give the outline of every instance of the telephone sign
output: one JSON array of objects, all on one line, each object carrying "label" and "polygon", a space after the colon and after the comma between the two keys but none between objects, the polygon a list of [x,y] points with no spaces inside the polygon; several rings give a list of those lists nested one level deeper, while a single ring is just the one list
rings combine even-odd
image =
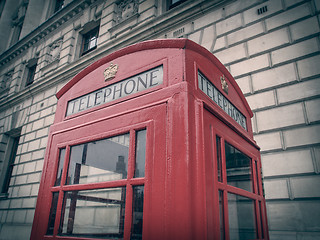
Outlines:
[{"label": "telephone sign", "polygon": [[135,93],[143,91],[150,88],[154,87],[163,83],[163,67],[162,65],[152,69],[144,72],[108,86],[85,95],[77,98],[68,102],[67,111],[66,117],[67,116],[98,106],[102,104],[116,100]]}]

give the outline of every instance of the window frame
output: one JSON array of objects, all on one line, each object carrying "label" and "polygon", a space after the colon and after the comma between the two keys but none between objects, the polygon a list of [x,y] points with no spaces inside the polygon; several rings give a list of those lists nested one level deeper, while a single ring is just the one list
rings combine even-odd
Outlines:
[{"label": "window frame", "polygon": [[36,73],[38,64],[38,58],[33,58],[29,60],[27,65],[26,66],[26,71],[25,76],[24,87],[28,87],[34,83]]},{"label": "window frame", "polygon": [[54,14],[59,11],[64,7],[65,3],[65,1],[63,0],[55,0],[54,6],[53,13]]},{"label": "window frame", "polygon": [[[266,212],[264,203],[261,173],[261,162],[259,150],[257,149],[249,143],[222,121],[212,114],[211,110],[204,108],[204,125],[208,130],[204,138],[206,143],[205,147],[206,163],[206,182],[213,182],[214,188],[208,191],[207,201],[214,205],[213,209],[222,209],[223,215],[218,214],[214,217],[211,212],[207,214],[208,226],[214,225],[216,230],[212,233],[212,229],[208,229],[208,234],[220,233],[218,239],[225,238],[222,239],[230,239],[229,226],[229,211],[228,194],[232,194],[252,200],[254,204],[253,212],[255,217],[254,222],[255,231],[258,239],[262,239],[267,233],[266,219]],[[226,142],[227,143],[251,159],[251,174],[252,192],[230,185],[227,181],[226,155],[225,146]],[[222,181],[219,181],[218,174],[219,166],[218,160],[219,152],[221,156],[221,168]],[[217,146],[217,139],[220,139],[220,152]],[[222,226],[224,227],[223,232],[218,229]],[[210,208],[208,204],[206,208]]]},{"label": "window frame", "polygon": [[[65,143],[57,144],[55,152],[55,171],[51,180],[50,187],[51,196],[50,199],[52,199],[54,193],[58,193],[58,199],[57,208],[55,212],[55,217],[53,231],[51,235],[45,235],[45,239],[55,239],[56,237],[71,238],[75,236],[64,235],[60,235],[59,232],[60,221],[62,217],[62,205],[65,193],[71,191],[73,191],[103,189],[110,189],[120,187],[125,187],[126,191],[125,213],[124,222],[124,232],[123,239],[129,239],[131,233],[133,222],[132,224],[133,216],[133,188],[135,187],[144,186],[144,197],[148,187],[146,187],[148,176],[148,155],[152,146],[148,142],[149,136],[153,130],[152,124],[149,122],[135,125],[124,128],[120,131],[113,131],[72,141]],[[102,182],[67,185],[66,181],[70,160],[71,147],[77,145],[109,138],[112,137],[117,136],[128,133],[129,133],[128,167],[128,173],[126,179],[117,180]],[[145,177],[134,177],[135,171],[137,133],[142,130],[146,130],[145,162]],[[57,172],[60,165],[59,161],[61,149],[65,149],[64,160],[60,185],[55,186]],[[47,219],[49,225],[49,219],[52,210],[50,208],[50,214]],[[146,204],[144,199],[143,206]]]},{"label": "window frame", "polygon": [[172,9],[185,2],[189,0],[178,0],[177,2],[173,3],[172,4],[173,0],[168,0],[168,10]]},{"label": "window frame", "polygon": [[[92,51],[97,48],[98,44],[99,32],[100,28],[100,24],[97,24],[99,25],[91,29],[85,33],[81,34],[82,36],[81,45],[80,56],[86,55],[88,53]],[[95,41],[95,45],[94,46],[89,48],[90,44],[94,41]],[[88,45],[88,47],[87,48],[84,46]]]},{"label": "window frame", "polygon": [[16,158],[20,139],[20,130],[18,129],[11,132],[4,135],[6,135],[8,139],[7,141],[6,148],[4,156],[4,160],[2,164],[2,170],[0,176],[0,185],[1,189],[0,194],[1,197],[7,197],[11,179]]}]

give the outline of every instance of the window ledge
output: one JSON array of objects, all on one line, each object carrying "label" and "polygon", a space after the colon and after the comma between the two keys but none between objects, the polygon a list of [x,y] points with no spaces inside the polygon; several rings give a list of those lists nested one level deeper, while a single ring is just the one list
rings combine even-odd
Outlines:
[{"label": "window ledge", "polygon": [[0,200],[7,199],[9,194],[7,193],[0,193]]}]

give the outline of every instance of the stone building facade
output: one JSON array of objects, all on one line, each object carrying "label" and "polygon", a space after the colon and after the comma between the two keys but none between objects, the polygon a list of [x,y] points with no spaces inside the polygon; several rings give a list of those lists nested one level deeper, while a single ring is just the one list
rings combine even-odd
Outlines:
[{"label": "stone building facade", "polygon": [[254,137],[261,149],[265,193],[270,235],[270,239],[320,239],[320,60],[319,20],[320,0],[131,0],[0,0],[0,182],[1,186],[0,205],[0,239],[29,239],[47,144],[49,127],[53,123],[57,101],[55,93],[80,71],[93,62],[128,45],[146,40],[165,38],[188,38],[208,49],[224,64],[237,81],[254,113],[252,121],[254,128]]}]

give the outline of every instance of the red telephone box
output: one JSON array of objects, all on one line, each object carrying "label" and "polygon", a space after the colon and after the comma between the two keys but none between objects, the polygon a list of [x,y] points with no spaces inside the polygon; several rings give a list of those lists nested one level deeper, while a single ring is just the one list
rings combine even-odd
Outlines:
[{"label": "red telephone box", "polygon": [[267,219],[261,179],[261,168],[259,148],[253,140],[251,121],[252,113],[236,82],[222,64],[209,51],[189,40],[178,39],[148,41],[124,48],[95,62],[77,75],[57,93],[58,100],[55,121],[50,130],[43,172],[32,231],[31,239],[203,239],[268,239]]}]

